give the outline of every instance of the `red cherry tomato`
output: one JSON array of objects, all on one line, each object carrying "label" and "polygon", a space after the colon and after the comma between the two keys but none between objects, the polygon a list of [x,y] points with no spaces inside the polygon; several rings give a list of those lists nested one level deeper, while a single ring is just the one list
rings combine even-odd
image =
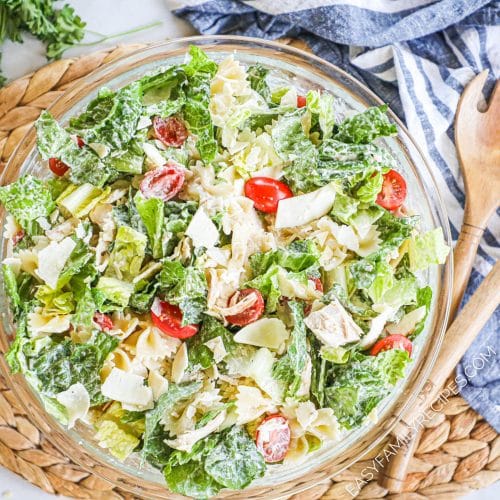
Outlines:
[{"label": "red cherry tomato", "polygon": [[169,161],[166,165],[157,168],[146,173],[140,184],[140,191],[146,199],[153,198],[159,198],[166,202],[176,196],[182,188],[185,178],[185,173],[183,168],[173,161]]},{"label": "red cherry tomato", "polygon": [[69,170],[69,166],[64,163],[60,160],[56,158],[50,158],[49,161],[49,167],[52,172],[56,175],[58,176],[62,176]]},{"label": "red cherry tomato", "polygon": [[302,95],[298,95],[297,98],[297,107],[300,108],[305,107],[306,105],[306,97]]},{"label": "red cherry tomato", "polygon": [[267,177],[254,177],[245,182],[245,196],[254,201],[255,208],[266,213],[276,213],[278,206],[280,200],[292,197],[293,193],[287,185],[275,179]]},{"label": "red cherry tomato", "polygon": [[25,235],[25,231],[22,229],[20,229],[13,235],[12,240],[13,246],[15,246],[23,239]]},{"label": "red cherry tomato", "polygon": [[175,338],[186,339],[195,335],[199,329],[198,325],[194,324],[183,326],[181,326],[183,317],[182,312],[179,307],[163,301],[156,297],[151,308],[151,317],[154,324],[162,333]]},{"label": "red cherry tomato", "polygon": [[78,147],[81,148],[85,145],[85,143],[83,139],[81,137],[77,136],[76,138],[76,142]]},{"label": "red cherry tomato", "polygon": [[404,178],[395,170],[391,170],[385,174],[384,173],[382,188],[376,199],[377,204],[388,210],[394,210],[401,206],[406,198],[407,188]]},{"label": "red cherry tomato", "polygon": [[288,451],[291,437],[291,433],[288,421],[285,417],[279,414],[269,416],[264,419],[257,429],[256,434],[256,446],[263,456],[266,463],[274,463],[282,461]]},{"label": "red cherry tomato", "polygon": [[412,352],[412,343],[409,339],[402,335],[394,334],[395,335],[390,335],[380,340],[371,348],[370,353],[371,355],[375,356],[381,352],[393,349],[397,349],[406,350],[410,357]]},{"label": "red cherry tomato", "polygon": [[250,295],[255,295],[256,299],[252,305],[243,311],[234,315],[226,316],[226,320],[232,324],[238,326],[244,326],[257,320],[263,315],[265,305],[263,297],[259,290],[251,288],[236,292],[230,299],[228,304],[233,305],[239,302],[246,297]]},{"label": "red cherry tomato", "polygon": [[188,136],[188,130],[182,121],[176,117],[171,117],[164,119],[156,115],[153,119],[153,126],[155,133],[157,139],[167,146],[172,147],[180,147],[184,143]]},{"label": "red cherry tomato", "polygon": [[100,312],[96,312],[94,315],[93,320],[100,328],[102,331],[107,332],[113,329],[114,327],[113,321],[106,315]]},{"label": "red cherry tomato", "polygon": [[316,277],[309,277],[308,279],[314,283],[315,287],[315,288],[318,292],[323,293],[324,289],[323,290],[323,285],[320,278]]}]

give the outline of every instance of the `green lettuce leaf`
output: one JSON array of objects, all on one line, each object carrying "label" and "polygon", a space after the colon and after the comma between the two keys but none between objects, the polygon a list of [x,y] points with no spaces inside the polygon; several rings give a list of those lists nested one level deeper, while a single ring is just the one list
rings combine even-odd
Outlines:
[{"label": "green lettuce leaf", "polygon": [[132,413],[123,409],[119,403],[115,401],[106,410],[95,423],[95,427],[97,431],[96,437],[99,441],[100,446],[109,450],[112,455],[122,461],[126,459],[140,444],[140,439],[145,429],[144,412],[135,412],[140,414],[132,419],[127,418],[128,414]]},{"label": "green lettuce leaf", "polygon": [[235,349],[236,345],[233,339],[233,334],[225,328],[223,324],[215,318],[204,314],[202,326],[198,334],[187,340],[188,346],[188,352],[189,364],[191,368],[200,367],[206,369],[213,365],[214,361],[213,352],[205,345],[207,341],[211,340],[217,337],[221,337],[225,348],[228,353]]},{"label": "green lettuce leaf", "polygon": [[31,341],[23,346],[23,352],[26,358],[27,370],[36,381],[38,390],[45,396],[53,397],[78,382],[82,383],[88,391],[92,407],[107,401],[100,391],[101,383],[99,373],[108,354],[117,347],[119,340],[102,332],[94,332],[89,341],[81,344],[74,343],[68,338],[57,334],[45,339],[40,348],[36,348],[37,338]]},{"label": "green lettuce leaf", "polygon": [[170,255],[184,234],[192,218],[198,207],[197,203],[193,201],[185,202],[168,201],[164,206],[165,212],[165,231],[164,236],[166,243],[165,254],[166,256]]},{"label": "green lettuce leaf", "polygon": [[86,144],[93,143],[104,144],[114,149],[124,149],[135,134],[138,121],[141,115],[142,108],[141,99],[141,87],[137,82],[124,87],[116,92],[106,88],[100,90],[97,97],[89,104],[85,112],[79,116],[71,119],[69,131],[83,138]]},{"label": "green lettuce leaf", "polygon": [[142,458],[147,460],[155,466],[159,467],[167,461],[171,451],[164,442],[167,437],[160,423],[164,415],[169,414],[183,401],[187,400],[200,390],[201,386],[201,382],[191,382],[186,384],[169,384],[168,391],[161,395],[154,408],[147,412],[145,418],[145,429],[143,439]]},{"label": "green lettuce leaf", "polygon": [[145,199],[138,191],[134,198],[134,202],[138,212],[146,229],[148,236],[153,258],[158,259],[162,258],[164,253],[163,248],[164,204],[164,202],[158,198],[153,198]]},{"label": "green lettuce leaf", "polygon": [[370,108],[363,112],[346,119],[338,126],[338,129],[334,135],[335,139],[346,143],[361,144],[367,144],[380,137],[396,135],[397,131],[396,125],[391,123],[387,116],[387,104],[382,106]]},{"label": "green lettuce leaf", "polygon": [[256,64],[248,67],[247,72],[247,78],[250,83],[251,88],[260,94],[266,101],[270,101],[270,90],[266,80],[269,70],[260,64]]},{"label": "green lettuce leaf", "polygon": [[159,282],[161,287],[165,294],[165,301],[179,306],[183,314],[182,326],[193,324],[200,323],[203,317],[203,313],[206,308],[206,300],[208,291],[205,276],[202,270],[193,266],[189,266],[185,267],[177,261],[165,261],[159,276]]},{"label": "green lettuce leaf", "polygon": [[326,92],[320,93],[319,91],[311,90],[306,94],[306,102],[308,110],[312,113],[317,115],[322,134],[322,138],[325,139],[329,138],[332,134],[335,123],[334,107],[335,99],[332,95]]},{"label": "green lettuce leaf", "polygon": [[310,191],[321,185],[321,181],[315,170],[318,160],[318,151],[314,145],[304,133],[301,120],[301,115],[298,111],[290,114],[282,116],[276,123],[273,128],[271,133],[275,150],[280,157],[289,164],[285,169],[285,176],[289,184],[294,192],[305,192]]},{"label": "green lettuce leaf", "polygon": [[35,178],[30,175],[26,175],[9,185],[0,187],[0,201],[8,212],[12,215],[28,234],[33,234],[34,227],[32,224],[38,217],[47,217],[54,210],[55,206],[50,192],[42,181]]},{"label": "green lettuce leaf", "polygon": [[134,290],[134,285],[130,283],[111,277],[101,276],[96,286],[92,291],[93,299],[97,309],[102,312],[107,312],[121,310],[127,306]]},{"label": "green lettuce leaf", "polygon": [[145,235],[127,226],[120,226],[117,231],[112,252],[111,252],[108,266],[106,270],[106,276],[113,277],[126,281],[130,281],[139,274],[145,255],[145,251],[147,243],[147,239]]},{"label": "green lettuce leaf", "polygon": [[348,429],[360,425],[366,417],[388,393],[388,389],[404,376],[406,365],[411,361],[408,354],[405,350],[394,349],[381,352],[376,356],[365,355],[361,353],[353,353],[349,361],[345,364],[332,364],[327,367],[328,374],[324,390],[326,404],[332,408],[341,425]]},{"label": "green lettuce leaf", "polygon": [[249,485],[254,479],[260,477],[265,473],[266,467],[262,454],[258,451],[254,442],[243,428],[239,426],[234,426],[223,433],[223,437],[219,442],[209,453],[206,458],[204,468],[207,474],[224,487],[237,490],[242,489]]},{"label": "green lettuce leaf", "polygon": [[103,164],[97,155],[89,148],[85,146],[80,148],[72,138],[68,132],[61,127],[48,111],[43,111],[38,119],[35,123],[37,130],[37,145],[40,153],[43,159],[47,160],[52,157],[57,158],[70,167],[69,177],[72,182],[76,184],[82,184],[87,183],[99,187],[103,186],[110,176],[110,168]]},{"label": "green lettuce leaf", "polygon": [[282,249],[274,250],[263,253],[259,253],[253,254],[250,258],[250,262],[254,277],[263,274],[274,264],[278,265],[290,271],[299,272],[318,265],[319,257],[319,252],[313,241],[309,240],[298,240],[288,245],[287,249]]},{"label": "green lettuce leaf", "polygon": [[195,444],[191,452],[173,451],[163,472],[168,486],[174,492],[195,498],[207,498],[215,495],[224,487],[239,489],[245,487],[253,480],[263,475],[265,471],[265,464],[262,456],[244,429],[236,426],[220,433],[210,435]]},{"label": "green lettuce leaf", "polygon": [[303,304],[294,301],[290,301],[289,305],[294,325],[291,335],[291,340],[286,353],[276,363],[273,368],[273,377],[286,383],[287,385],[286,395],[292,397],[296,394],[301,385],[302,375],[307,363],[308,356],[307,352],[306,329],[303,319],[304,317]]},{"label": "green lettuce leaf", "polygon": [[408,252],[410,261],[410,269],[413,271],[424,270],[434,264],[443,264],[448,256],[450,249],[445,243],[442,228],[436,228],[425,233],[413,237],[410,241]]}]

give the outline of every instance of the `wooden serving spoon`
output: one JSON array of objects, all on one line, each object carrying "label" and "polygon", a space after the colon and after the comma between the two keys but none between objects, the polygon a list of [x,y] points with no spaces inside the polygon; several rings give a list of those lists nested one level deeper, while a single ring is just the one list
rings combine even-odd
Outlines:
[{"label": "wooden serving spoon", "polygon": [[[498,206],[500,201],[500,97],[499,82],[497,81],[488,106],[483,106],[479,109],[483,101],[482,90],[488,75],[487,69],[474,78],[466,87],[459,101],[455,121],[455,141],[465,187],[466,197],[463,224],[454,251],[454,263],[453,286],[450,314],[450,323],[456,314],[465,291],[478,246],[489,218]],[[403,446],[400,432],[390,443],[400,451],[391,457],[379,474],[379,484],[392,492],[401,492],[406,476],[408,465],[414,453],[421,431],[420,425],[410,436],[406,434]],[[443,382],[461,358],[481,329],[470,327],[461,334],[459,341],[447,332],[440,353],[449,351],[452,346],[454,354],[454,364],[447,363]],[[436,369],[443,371],[437,361],[430,379],[436,384]]]}]

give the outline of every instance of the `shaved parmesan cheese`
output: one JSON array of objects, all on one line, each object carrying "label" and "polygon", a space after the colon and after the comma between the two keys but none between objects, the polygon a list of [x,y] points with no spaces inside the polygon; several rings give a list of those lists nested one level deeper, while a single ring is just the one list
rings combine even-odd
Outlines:
[{"label": "shaved parmesan cheese", "polygon": [[287,340],[289,336],[289,334],[284,323],[280,320],[276,318],[262,318],[244,327],[234,335],[234,340],[239,343],[247,344],[259,347],[266,347],[270,349],[277,350],[282,346],[283,342]]},{"label": "shaved parmesan cheese", "polygon": [[219,363],[227,354],[222,337],[218,336],[204,343],[212,351],[214,358],[215,363]]},{"label": "shaved parmesan cheese", "polygon": [[65,237],[60,243],[54,241],[50,242],[48,246],[38,252],[38,267],[36,274],[53,289],[57,289],[57,283],[59,276],[72,252],[76,245],[75,241],[69,237]]},{"label": "shaved parmesan cheese", "polygon": [[189,364],[187,348],[187,345],[184,341],[179,348],[174,358],[172,365],[172,370],[171,377],[172,381],[176,383],[180,383]]},{"label": "shaved parmesan cheese", "polygon": [[201,206],[194,215],[187,229],[185,234],[191,238],[196,249],[197,248],[201,247],[210,248],[215,246],[219,239],[219,233],[213,221],[209,218],[204,209]]},{"label": "shaved parmesan cheese", "polygon": [[101,387],[102,394],[112,400],[120,401],[122,404],[146,407],[153,405],[153,392],[151,388],[144,385],[144,378],[135,374],[123,371],[117,368],[113,368]]},{"label": "shaved parmesan cheese", "polygon": [[306,224],[327,214],[331,209],[335,200],[336,190],[333,184],[329,184],[317,190],[306,194],[284,199],[279,202],[278,207],[275,226],[277,229],[300,226]]},{"label": "shaved parmesan cheese", "polygon": [[67,424],[69,429],[73,427],[77,419],[82,419],[86,416],[90,406],[90,397],[84,385],[78,382],[78,383],[72,385],[65,391],[59,393],[56,396],[57,401],[65,407],[68,420]]},{"label": "shaved parmesan cheese", "polygon": [[166,164],[166,160],[161,154],[156,147],[149,143],[143,143],[142,146],[144,152],[146,156],[149,161],[154,167],[158,167],[162,166]]},{"label": "shaved parmesan cheese", "polygon": [[312,312],[306,317],[304,321],[306,325],[315,335],[318,339],[326,345],[332,347],[337,347],[352,342],[357,341],[363,333],[361,329],[338,301],[336,300],[318,310]]},{"label": "shaved parmesan cheese", "polygon": [[100,143],[89,143],[88,146],[95,151],[99,158],[103,158],[107,156],[108,155],[110,151],[109,147],[104,144]]},{"label": "shaved parmesan cheese", "polygon": [[371,321],[370,329],[366,335],[361,339],[360,346],[363,348],[367,348],[372,346],[380,336],[383,330],[386,323],[395,313],[396,309],[388,306],[382,305],[383,310],[378,316],[374,317]]},{"label": "shaved parmesan cheese", "polygon": [[148,381],[148,386],[152,389],[153,395],[154,400],[157,401],[161,395],[167,392],[169,385],[167,379],[162,376],[157,370],[153,370],[149,372]]},{"label": "shaved parmesan cheese", "polygon": [[10,266],[13,272],[16,276],[20,274],[22,262],[20,258],[16,257],[8,257],[3,260],[3,264],[6,265]]},{"label": "shaved parmesan cheese", "polygon": [[404,315],[398,323],[393,323],[386,326],[386,330],[391,334],[407,335],[413,331],[418,323],[423,320],[426,314],[426,306],[422,306]]}]

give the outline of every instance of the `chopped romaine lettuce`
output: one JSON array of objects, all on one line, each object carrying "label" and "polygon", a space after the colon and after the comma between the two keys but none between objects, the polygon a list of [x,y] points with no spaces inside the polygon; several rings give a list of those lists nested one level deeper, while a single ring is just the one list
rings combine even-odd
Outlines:
[{"label": "chopped romaine lettuce", "polygon": [[131,296],[134,291],[134,285],[130,283],[111,277],[101,276],[94,290],[92,290],[93,294],[93,298],[98,310],[104,312],[124,309],[128,304]]},{"label": "chopped romaine lettuce", "polygon": [[145,227],[147,232],[153,258],[158,259],[162,258],[164,254],[163,244],[164,210],[164,202],[159,198],[152,197],[154,198],[145,199],[138,191],[134,198],[135,205]]},{"label": "chopped romaine lettuce", "polygon": [[177,261],[165,261],[161,272],[159,276],[159,282],[162,289],[165,293],[165,297],[166,301],[179,306],[183,314],[183,326],[190,324],[195,324],[201,322],[203,313],[206,308],[207,286],[206,279],[203,271],[193,266],[189,266],[185,267]]},{"label": "chopped romaine lettuce", "polygon": [[34,227],[32,224],[40,217],[47,217],[54,210],[55,206],[50,191],[44,183],[40,180],[36,179],[30,175],[26,175],[9,185],[0,187],[0,201],[8,212],[12,215],[28,234],[32,234]]},{"label": "chopped romaine lettuce", "polygon": [[347,364],[330,364],[326,369],[328,373],[324,391],[326,404],[333,409],[341,425],[348,429],[361,424],[366,417],[386,395],[388,389],[404,376],[406,366],[410,360],[408,353],[404,350],[394,349],[381,352],[376,356],[372,356],[354,352]]},{"label": "chopped romaine lettuce", "polygon": [[109,178],[111,173],[109,167],[103,164],[99,158],[92,149],[85,146],[80,148],[68,132],[63,129],[56,121],[49,112],[43,111],[35,124],[37,129],[37,143],[38,149],[43,159],[56,158],[60,160],[70,167],[69,178],[76,184],[81,184],[88,183],[98,187],[102,187]]},{"label": "chopped romaine lettuce", "polygon": [[144,257],[147,243],[147,239],[145,235],[127,226],[120,226],[117,231],[114,246],[109,259],[109,263],[106,272],[107,276],[115,277],[121,280],[130,281],[139,274]]},{"label": "chopped romaine lettuce", "polygon": [[306,336],[306,328],[303,319],[304,318],[303,305],[292,300],[289,305],[294,326],[291,335],[291,341],[287,353],[278,360],[273,368],[273,377],[286,383],[287,385],[286,395],[291,397],[295,396],[301,385],[302,377],[308,360]]},{"label": "chopped romaine lettuce", "polygon": [[370,108],[363,112],[346,119],[338,125],[338,129],[334,135],[335,139],[346,143],[363,144],[367,144],[380,137],[396,135],[397,131],[396,125],[391,123],[387,116],[387,104],[382,106]]},{"label": "chopped romaine lettuce", "polygon": [[445,243],[443,233],[441,228],[437,228],[422,234],[417,235],[410,239],[409,249],[408,250],[410,262],[410,269],[414,271],[427,269],[430,265],[437,264],[443,264],[446,260],[446,258],[449,253],[450,249]]}]

